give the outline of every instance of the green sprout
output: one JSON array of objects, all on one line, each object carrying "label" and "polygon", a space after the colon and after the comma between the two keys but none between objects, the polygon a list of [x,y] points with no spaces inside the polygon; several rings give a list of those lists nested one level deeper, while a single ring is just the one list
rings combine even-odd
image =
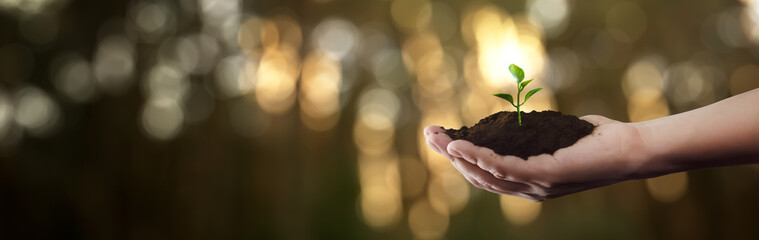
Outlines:
[{"label": "green sprout", "polygon": [[532,81],[534,80],[534,78],[525,81],[521,81],[525,78],[524,72],[521,68],[514,64],[509,65],[509,70],[516,80],[518,88],[517,101],[515,105],[512,95],[503,93],[493,94],[493,95],[506,100],[512,104],[517,110],[518,116],[519,126],[522,126],[521,115],[520,107],[534,94],[544,88],[538,88],[530,90],[525,96],[524,101],[520,103],[520,98],[522,90]]}]

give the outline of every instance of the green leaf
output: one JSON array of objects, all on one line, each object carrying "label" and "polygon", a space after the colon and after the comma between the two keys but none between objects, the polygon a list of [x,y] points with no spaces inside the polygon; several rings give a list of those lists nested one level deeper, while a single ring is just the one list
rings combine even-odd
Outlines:
[{"label": "green leaf", "polygon": [[521,82],[519,86],[519,89],[520,91],[524,89],[530,82],[534,80],[534,78],[526,81]]},{"label": "green leaf", "polygon": [[521,83],[524,78],[524,72],[521,68],[514,64],[512,64],[509,66],[509,70],[511,73],[515,78],[517,82],[517,83]]},{"label": "green leaf", "polygon": [[544,88],[537,88],[535,89],[534,89],[528,92],[525,96],[524,102],[526,102],[530,97],[531,96],[535,93]]},{"label": "green leaf", "polygon": [[498,94],[493,94],[493,95],[506,100],[512,104],[514,106],[516,106],[513,101],[513,99],[512,95],[508,94],[500,93]]}]

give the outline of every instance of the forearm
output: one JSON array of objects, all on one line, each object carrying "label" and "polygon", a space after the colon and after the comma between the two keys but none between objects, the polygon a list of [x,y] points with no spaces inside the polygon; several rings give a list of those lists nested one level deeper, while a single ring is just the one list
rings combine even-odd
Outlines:
[{"label": "forearm", "polygon": [[735,96],[701,108],[679,114],[653,120],[637,123],[632,123],[639,131],[644,147],[644,154],[647,155],[646,162],[641,164],[641,171],[652,176],[700,168],[753,163],[759,163],[759,88],[746,93]]}]

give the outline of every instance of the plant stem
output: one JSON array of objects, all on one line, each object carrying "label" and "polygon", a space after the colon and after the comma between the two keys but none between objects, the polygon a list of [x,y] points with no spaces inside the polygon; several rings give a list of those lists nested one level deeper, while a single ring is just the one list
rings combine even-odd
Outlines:
[{"label": "plant stem", "polygon": [[516,110],[517,108],[518,118],[519,126],[522,126],[521,117],[521,113],[520,109],[521,105],[519,99],[520,99],[521,91],[519,84],[518,82],[517,86],[518,90],[517,101]]}]

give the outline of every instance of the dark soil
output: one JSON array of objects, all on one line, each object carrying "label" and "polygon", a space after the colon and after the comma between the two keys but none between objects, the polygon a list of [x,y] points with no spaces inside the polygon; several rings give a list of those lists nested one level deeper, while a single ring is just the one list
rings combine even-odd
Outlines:
[{"label": "dark soil", "polygon": [[470,128],[465,126],[457,130],[447,128],[446,133],[454,140],[462,139],[471,142],[475,145],[490,148],[496,153],[502,155],[513,155],[526,159],[530,156],[534,156],[546,153],[551,154],[562,148],[570,146],[582,138],[592,133],[595,128],[593,124],[570,115],[563,115],[559,112],[549,111],[522,113],[522,126],[519,126],[516,112],[502,111],[486,117]]}]

